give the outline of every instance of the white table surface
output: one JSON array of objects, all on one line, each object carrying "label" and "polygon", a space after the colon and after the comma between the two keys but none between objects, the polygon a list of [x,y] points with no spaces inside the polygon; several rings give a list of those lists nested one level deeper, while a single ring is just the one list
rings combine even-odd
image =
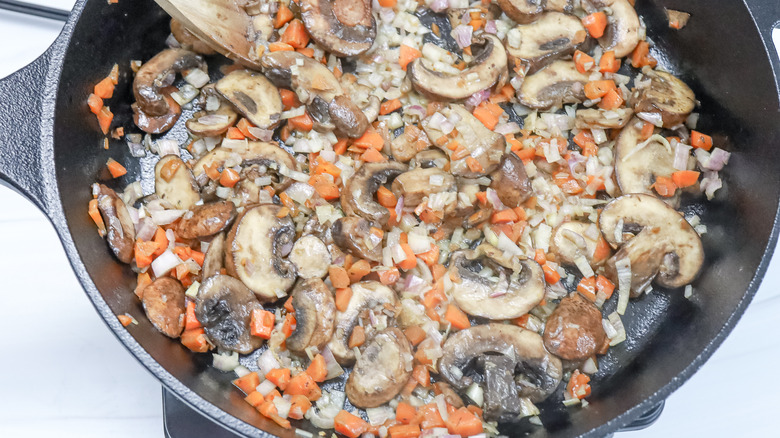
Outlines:
[{"label": "white table surface", "polygon": [[[11,190],[0,186],[0,268],[3,300],[0,321],[2,357],[0,361],[0,437],[93,437],[130,438],[163,436],[160,385],[117,341],[94,310],[73,273],[57,237],[49,222],[33,205]],[[656,424],[647,430],[617,434],[619,438],[693,437],[768,437],[780,435],[777,402],[777,365],[780,361],[780,340],[775,323],[780,313],[780,260],[776,257],[771,264],[758,294],[733,332],[711,359],[680,389],[669,397],[664,412]],[[0,11],[0,79],[32,61],[50,45],[61,29],[60,23]],[[68,9],[75,0],[32,0],[37,3]]]}]

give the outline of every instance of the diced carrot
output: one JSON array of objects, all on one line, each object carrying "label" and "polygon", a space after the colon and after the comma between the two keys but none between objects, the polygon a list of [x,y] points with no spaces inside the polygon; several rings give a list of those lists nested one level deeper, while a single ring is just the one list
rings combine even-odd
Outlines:
[{"label": "diced carrot", "polygon": [[583,399],[591,394],[591,388],[589,384],[590,380],[590,377],[582,373],[577,369],[572,374],[566,388],[567,392],[573,397],[580,399]]},{"label": "diced carrot", "polygon": [[652,186],[659,195],[663,197],[671,197],[675,194],[677,187],[672,179],[667,177],[658,176]]},{"label": "diced carrot", "polygon": [[90,217],[96,225],[100,236],[104,236],[106,233],[105,223],[104,222],[98,208],[98,203],[97,199],[91,199],[89,202],[88,212]]},{"label": "diced carrot", "polygon": [[337,184],[322,174],[315,174],[309,179],[309,184],[312,185],[319,195],[326,200],[332,200],[340,197],[340,192]]},{"label": "diced carrot", "polygon": [[545,265],[547,262],[546,256],[543,249],[536,249],[535,252],[534,259],[537,263],[541,265]]},{"label": "diced carrot", "polygon": [[348,274],[351,283],[355,283],[361,280],[364,276],[368,275],[371,271],[371,267],[370,263],[366,260],[361,259],[354,263],[348,270]]},{"label": "diced carrot", "polygon": [[248,128],[254,128],[255,126],[250,123],[246,118],[241,118],[241,120],[236,124],[236,128],[247,138],[253,140],[258,140],[258,138],[253,135]]},{"label": "diced carrot", "polygon": [[400,278],[400,273],[397,267],[391,267],[393,268],[379,270],[377,273],[379,277],[380,282],[385,285],[392,285],[396,283]]},{"label": "diced carrot", "polygon": [[417,421],[417,411],[415,407],[406,402],[401,401],[403,402],[399,402],[396,408],[396,420],[402,424],[409,424],[413,423]]},{"label": "diced carrot", "polygon": [[285,24],[294,18],[294,15],[285,2],[280,2],[275,21],[273,26],[277,29],[281,28]]},{"label": "diced carrot", "polygon": [[182,344],[190,350],[194,352],[204,353],[210,350],[210,346],[205,335],[205,331],[202,327],[197,329],[189,330],[183,332],[180,338]]},{"label": "diced carrot", "polygon": [[420,436],[421,432],[419,426],[415,424],[408,424],[404,425],[398,425],[387,428],[390,438],[416,438]]},{"label": "diced carrot", "polygon": [[387,208],[395,208],[397,201],[396,197],[390,190],[381,185],[377,191],[377,199],[379,204]]},{"label": "diced carrot", "polygon": [[121,315],[117,315],[117,317],[121,324],[125,327],[132,323],[133,319],[132,317],[126,314],[119,314]]},{"label": "diced carrot", "polygon": [[615,73],[619,70],[621,65],[621,61],[615,58],[615,54],[614,51],[608,51],[603,54],[600,60],[599,65],[599,71],[602,73]]},{"label": "diced carrot", "polygon": [[305,396],[301,395],[295,395],[291,397],[291,406],[290,411],[288,415],[291,418],[299,420],[303,418],[306,412],[311,408],[312,404]]},{"label": "diced carrot", "polygon": [[349,338],[348,343],[349,348],[359,347],[363,345],[366,339],[364,327],[357,325],[353,330]]},{"label": "diced carrot", "polygon": [[388,159],[377,150],[372,148],[370,148],[365,150],[365,151],[360,157],[361,160],[365,162],[371,162],[371,163],[388,161],[386,160]]},{"label": "diced carrot", "polygon": [[335,431],[349,438],[357,438],[369,429],[369,424],[362,419],[342,409],[334,418],[334,427]]},{"label": "diced carrot", "polygon": [[321,354],[317,354],[311,362],[306,371],[312,378],[316,382],[325,382],[328,372],[326,363],[324,358]]},{"label": "diced carrot", "polygon": [[584,90],[585,94],[588,99],[595,99],[600,98],[604,96],[611,90],[616,89],[616,83],[612,80],[599,80],[597,81],[592,81],[585,84]]},{"label": "diced carrot", "polygon": [[456,306],[452,304],[448,304],[444,317],[450,323],[453,328],[460,330],[471,327],[471,324],[466,314]]},{"label": "diced carrot", "polygon": [[645,41],[640,41],[637,45],[633,51],[631,55],[631,62],[634,68],[639,68],[643,67],[647,65],[654,66],[657,61],[649,55],[649,44]]},{"label": "diced carrot", "polygon": [[321,391],[319,387],[309,374],[302,372],[292,378],[288,384],[286,390],[284,391],[285,395],[304,395],[311,401],[317,401],[321,396]]},{"label": "diced carrot", "polygon": [[291,372],[289,368],[279,368],[277,369],[273,369],[266,373],[265,378],[275,384],[279,388],[283,391],[285,390],[291,379]]},{"label": "diced carrot", "polygon": [[596,278],[592,276],[582,278],[577,287],[578,292],[591,301],[594,302],[596,301]]},{"label": "diced carrot", "polygon": [[702,133],[694,130],[691,130],[691,145],[695,148],[701,148],[708,151],[712,148],[713,144],[713,140],[711,136]]},{"label": "diced carrot", "polygon": [[229,187],[234,187],[240,179],[240,175],[234,170],[230,168],[225,168],[222,172],[219,181],[222,186]]},{"label": "diced carrot", "polygon": [[672,180],[677,187],[681,188],[688,187],[693,185],[697,182],[701,172],[689,170],[685,170],[683,171],[677,171],[672,173]]},{"label": "diced carrot", "polygon": [[594,265],[606,260],[610,256],[611,250],[609,245],[603,237],[604,236],[599,236],[599,241],[598,241],[592,257]]},{"label": "diced carrot", "polygon": [[308,112],[304,112],[304,114],[288,119],[288,123],[293,129],[304,132],[308,132],[312,130],[313,126],[313,121],[309,115]]},{"label": "diced carrot", "polygon": [[227,138],[234,140],[242,140],[246,138],[242,132],[236,127],[230,127],[227,132],[226,134]]},{"label": "diced carrot", "polygon": [[278,389],[274,388],[265,396],[266,401],[272,401],[273,399],[278,397],[282,397],[281,393],[279,393]]},{"label": "diced carrot", "polygon": [[442,418],[436,404],[434,403],[430,403],[422,406],[418,409],[418,420],[420,423],[422,429],[442,428],[447,426]]},{"label": "diced carrot", "polygon": [[185,325],[185,330],[189,330],[198,328],[202,327],[201,323],[198,320],[195,314],[195,308],[196,306],[194,301],[189,301],[187,303],[184,321]]},{"label": "diced carrot", "polygon": [[263,396],[260,392],[256,391],[250,393],[246,396],[244,400],[252,406],[256,408],[265,402],[265,400]]},{"label": "diced carrot", "polygon": [[286,338],[290,336],[294,330],[297,322],[295,316],[291,313],[287,313],[283,322],[282,331],[285,337]]},{"label": "diced carrot", "polygon": [[293,298],[291,295],[285,302],[283,306],[285,310],[286,310],[289,312],[294,312],[295,310],[292,303],[293,299]]},{"label": "diced carrot", "polygon": [[348,140],[346,139],[339,139],[335,145],[333,147],[335,153],[339,155],[342,155],[346,152],[348,144]]},{"label": "diced carrot", "polygon": [[612,296],[615,286],[611,281],[602,275],[598,275],[596,282],[596,287],[597,291],[602,291],[608,300]]},{"label": "diced carrot", "polygon": [[481,420],[473,413],[466,408],[464,407],[458,409],[453,413],[449,415],[448,419],[445,421],[448,431],[452,434],[457,434],[463,436],[470,436],[479,434],[483,432],[483,426]]},{"label": "diced carrot", "polygon": [[352,144],[355,146],[366,149],[375,149],[379,151],[383,150],[384,144],[384,138],[378,132],[371,128],[368,128],[361,137],[354,140]]},{"label": "diced carrot", "polygon": [[649,138],[653,134],[655,127],[652,123],[644,122],[640,134],[642,140],[645,140]]},{"label": "diced carrot", "polygon": [[103,107],[103,99],[95,94],[90,94],[87,102],[91,112],[96,115],[98,115]]},{"label": "diced carrot", "polygon": [[519,157],[519,158],[525,162],[528,161],[533,160],[535,156],[536,152],[534,148],[524,148],[526,149],[517,150],[513,152]]},{"label": "diced carrot", "polygon": [[491,217],[491,223],[494,224],[501,223],[514,222],[519,219],[517,215],[514,210],[510,209],[506,209],[496,212],[494,212]]},{"label": "diced carrot", "polygon": [[581,51],[577,50],[574,54],[573,59],[575,62],[575,66],[578,72],[585,73],[591,69],[595,66],[595,62],[594,58],[585,53]]},{"label": "diced carrot", "polygon": [[427,366],[423,365],[416,365],[412,372],[412,377],[417,381],[419,385],[426,388],[431,385],[430,378],[430,374]]},{"label": "diced carrot", "polygon": [[553,180],[555,184],[559,186],[563,192],[570,195],[579,194],[584,190],[577,180],[572,177],[567,171],[558,171],[553,173]]},{"label": "diced carrot", "polygon": [[419,325],[415,325],[409,327],[404,330],[404,334],[412,345],[416,346],[425,339],[427,335],[423,329]]},{"label": "diced carrot", "polygon": [[283,51],[295,51],[295,48],[290,45],[283,42],[272,42],[274,43],[270,43],[268,47],[270,52]]},{"label": "diced carrot", "polygon": [[422,57],[422,53],[418,49],[402,44],[400,47],[399,62],[400,67],[401,66],[402,70],[406,71],[408,64],[414,60],[418,58]]},{"label": "diced carrot", "polygon": [[114,115],[113,114],[108,106],[103,106],[97,114],[97,117],[99,125],[103,134],[108,134],[110,129],[110,125],[113,120]]},{"label": "diced carrot", "polygon": [[270,339],[271,333],[274,327],[275,319],[275,313],[261,309],[254,309],[252,312],[250,322],[250,334],[264,339]]},{"label": "diced carrot", "polygon": [[258,412],[267,417],[270,418],[273,416],[278,416],[278,411],[275,405],[272,401],[273,400],[266,397],[266,401],[257,407]]},{"label": "diced carrot", "polygon": [[348,273],[344,267],[333,265],[329,266],[329,274],[331,282],[334,287],[339,289],[344,288],[348,288],[350,284]]},{"label": "diced carrot", "polygon": [[240,389],[247,395],[255,391],[257,386],[260,384],[260,378],[257,372],[251,372],[237,379],[233,380],[233,384]]},{"label": "diced carrot", "polygon": [[551,268],[548,264],[542,266],[544,272],[545,280],[548,284],[554,284],[559,281],[561,277],[559,273],[555,269]]},{"label": "diced carrot", "polygon": [[283,106],[285,110],[289,110],[294,107],[301,106],[296,93],[288,89],[280,88],[279,90]]},{"label": "diced carrot", "polygon": [[479,161],[474,158],[475,157],[469,156],[467,157],[466,158],[466,162],[467,166],[472,172],[479,173],[483,171],[483,168]]},{"label": "diced carrot", "polygon": [[297,19],[293,19],[288,25],[281,37],[281,41],[297,49],[305,48],[309,44],[310,37],[301,21]]},{"label": "diced carrot", "polygon": [[[296,49],[296,52],[300,53],[310,58],[314,58],[314,48],[310,47],[303,47],[305,48],[300,48]],[[334,70],[334,75],[336,74]],[[338,69],[338,67],[335,68]]]},{"label": "diced carrot", "polygon": [[382,103],[380,107],[379,115],[385,115],[390,113],[402,107],[400,100],[396,98],[397,99],[388,100]]},{"label": "diced carrot", "polygon": [[112,158],[109,158],[106,164],[109,171],[113,178],[117,178],[122,176],[126,174],[127,172],[126,168]]},{"label": "diced carrot", "polygon": [[601,11],[584,16],[581,20],[583,25],[587,30],[591,37],[596,38],[601,38],[604,34],[604,32],[608,23],[607,17],[605,13]]},{"label": "diced carrot", "polygon": [[473,115],[483,123],[488,129],[493,130],[498,123],[500,117],[503,112],[502,108],[496,104],[488,102],[483,102],[473,110]]},{"label": "diced carrot", "polygon": [[145,287],[152,283],[151,277],[147,271],[143,273],[139,273],[137,278],[137,282],[136,286],[134,290],[135,295],[141,300],[143,296],[143,291]]},{"label": "diced carrot", "polygon": [[624,100],[615,88],[609,91],[606,95],[602,97],[601,101],[598,104],[599,108],[606,110],[611,110],[619,108],[624,102]]},{"label": "diced carrot", "polygon": [[440,253],[440,249],[439,246],[434,244],[429,251],[415,255],[419,258],[429,266],[431,266],[438,262]]},{"label": "diced carrot", "polygon": [[160,175],[165,182],[170,182],[173,177],[180,167],[183,162],[179,160],[174,159],[166,161],[160,170]]},{"label": "diced carrot", "polygon": [[218,167],[219,167],[217,162],[213,162],[212,164],[208,166],[204,164],[203,163],[202,168],[204,169],[204,173],[213,181],[215,181],[220,178],[221,174],[218,169]]},{"label": "diced carrot", "polygon": [[[346,310],[351,299],[352,293],[352,289],[348,287],[337,288],[335,294],[335,302],[337,310],[342,311],[342,312]],[[331,273],[331,280],[333,283],[333,276]],[[345,268],[337,267],[343,270]]]},{"label": "diced carrot", "polygon": [[397,264],[401,269],[408,270],[412,269],[417,266],[417,259],[415,255],[410,246],[406,243],[400,243],[402,249],[403,249],[406,256],[406,259]]},{"label": "diced carrot", "polygon": [[99,97],[103,99],[110,99],[113,95],[115,85],[112,81],[111,78],[107,77],[97,83],[94,87],[94,94]]}]

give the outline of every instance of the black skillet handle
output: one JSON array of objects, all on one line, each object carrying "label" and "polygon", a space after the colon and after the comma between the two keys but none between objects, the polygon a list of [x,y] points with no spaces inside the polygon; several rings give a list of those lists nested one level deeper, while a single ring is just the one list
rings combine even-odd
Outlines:
[{"label": "black skillet handle", "polygon": [[755,22],[762,38],[774,72],[777,89],[775,92],[780,92],[780,61],[778,53],[778,49],[775,45],[772,37],[774,29],[780,27],[780,1],[776,0],[743,0]]},{"label": "black skillet handle", "polygon": [[53,50],[49,49],[40,57],[27,66],[0,81],[0,183],[10,187],[29,199],[43,211],[47,212],[46,191],[44,173],[54,173],[53,165],[42,159],[42,145],[51,144],[52,131],[44,129],[51,126],[50,120],[53,116],[53,109],[44,107],[45,83]]}]

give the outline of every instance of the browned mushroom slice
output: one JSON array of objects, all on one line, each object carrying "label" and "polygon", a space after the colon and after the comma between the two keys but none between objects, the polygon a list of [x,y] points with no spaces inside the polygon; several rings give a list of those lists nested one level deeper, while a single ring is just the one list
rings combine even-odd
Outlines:
[{"label": "browned mushroom slice", "polygon": [[357,78],[354,74],[343,74],[339,80],[345,92],[354,103],[361,109],[367,120],[367,123],[373,123],[379,115],[381,105],[381,101],[377,96],[373,94],[374,88],[358,83]]},{"label": "browned mushroom slice", "polygon": [[633,112],[630,108],[618,108],[613,110],[593,109],[580,109],[576,111],[575,127],[579,129],[590,129],[594,128],[607,129],[619,129],[624,127],[631,119]]},{"label": "browned mushroom slice", "polygon": [[376,23],[372,14],[371,2],[367,0],[302,0],[300,4],[301,17],[307,30],[313,39],[324,49],[338,56],[344,57],[358,55],[368,50],[372,45],[376,36]]},{"label": "browned mushroom slice", "polygon": [[307,235],[299,238],[295,243],[288,259],[292,262],[299,277],[304,279],[317,278],[321,278],[327,275],[329,266],[331,262],[330,252],[324,242],[319,238],[313,235]]},{"label": "browned mushroom slice", "polygon": [[[469,178],[474,178],[489,174],[497,168],[504,153],[506,143],[504,136],[486,128],[484,124],[474,117],[463,105],[450,104],[438,112],[455,125],[457,125],[457,135],[451,139],[446,136],[451,133],[442,131],[442,126],[435,126],[437,117],[436,113],[422,121],[422,125],[429,139],[437,145],[452,158],[455,151],[445,147],[452,139],[469,152],[467,156],[451,162],[450,172],[454,175]],[[479,166],[468,166],[468,157],[473,158]]]},{"label": "browned mushroom slice", "polygon": [[614,51],[617,58],[625,57],[631,53],[639,42],[639,32],[641,25],[636,11],[632,5],[628,0],[587,0],[593,5],[600,8],[609,8],[610,13],[609,22],[603,37],[599,38],[599,43],[605,51]]},{"label": "browned mushroom slice", "polygon": [[589,80],[589,75],[578,72],[573,61],[557,60],[535,73],[526,77],[518,91],[518,96],[521,103],[531,108],[542,109],[548,109],[552,107],[559,107],[567,103],[579,103],[585,100],[584,86]]},{"label": "browned mushroom slice", "polygon": [[216,53],[210,46],[184,27],[182,23],[174,18],[171,18],[170,25],[171,32],[176,40],[180,44],[182,48],[190,50],[202,55],[212,55]]},{"label": "browned mushroom slice", "polygon": [[[635,117],[627,126],[622,129],[615,146],[615,173],[617,181],[623,194],[638,193],[653,194],[652,186],[658,176],[669,177],[677,170],[674,166],[675,155],[670,145],[661,136],[653,136],[643,141],[641,132],[643,123]],[[667,200],[673,204],[677,204],[677,198]]]},{"label": "browned mushroom slice", "polygon": [[174,208],[182,210],[192,208],[200,199],[200,195],[197,184],[192,173],[187,165],[177,155],[166,155],[158,161],[155,167],[155,192],[158,198],[169,203]]},{"label": "browned mushroom slice", "polygon": [[410,343],[402,331],[397,328],[388,328],[372,337],[361,350],[361,354],[347,380],[345,391],[351,403],[355,406],[361,408],[371,408],[379,406],[391,400],[401,391],[411,375],[412,352]]},{"label": "browned mushroom slice", "polygon": [[271,129],[277,126],[281,120],[281,114],[283,107],[278,89],[260,73],[247,70],[236,70],[225,76],[216,83],[216,90],[229,101],[255,126],[262,129]]},{"label": "browned mushroom slice", "polygon": [[122,200],[113,190],[100,183],[97,198],[98,208],[100,212],[107,231],[106,237],[108,245],[117,258],[122,262],[128,264],[132,262],[133,258],[135,238],[135,228],[126,206]]},{"label": "browned mushroom slice", "polygon": [[243,354],[248,354],[260,347],[264,342],[262,338],[251,335],[250,328],[251,316],[254,310],[263,310],[262,306],[248,288],[240,281],[230,276],[224,275],[214,275],[204,280],[199,289],[195,311],[198,321],[202,324],[210,342],[222,350],[233,351]]},{"label": "browned mushroom slice", "polygon": [[583,360],[595,354],[604,344],[606,336],[602,323],[602,315],[600,310],[592,303],[576,292],[563,298],[556,308],[547,320],[543,336],[545,348],[553,354],[561,358],[569,360]]},{"label": "browned mushroom slice", "polygon": [[319,352],[326,345],[333,335],[336,313],[335,301],[331,292],[322,280],[318,278],[313,278],[298,283],[291,293],[292,305],[295,310],[296,328],[286,340],[286,345],[289,350],[302,356],[307,348],[316,348]]},{"label": "browned mushroom slice", "polygon": [[490,187],[494,189],[502,203],[510,208],[514,208],[518,206],[532,195],[533,191],[530,180],[528,179],[523,161],[514,153],[507,153],[502,159],[500,168],[491,174],[491,182]]},{"label": "browned mushroom slice", "polygon": [[407,75],[418,92],[433,99],[440,100],[458,100],[467,98],[480,91],[492,87],[503,76],[507,76],[507,55],[503,45],[498,38],[490,34],[485,33],[474,37],[472,48],[474,55],[474,59],[471,66],[457,74],[453,74],[434,71],[427,65],[428,61],[422,58],[414,60],[408,67]]},{"label": "browned mushroom slice", "polygon": [[390,144],[390,151],[394,159],[401,162],[408,162],[413,158],[421,151],[431,146],[426,134],[415,125],[411,124],[405,124],[403,133],[397,136]]},{"label": "browned mushroom slice", "polygon": [[540,265],[532,260],[507,259],[500,251],[488,244],[482,244],[475,250],[464,250],[453,253],[450,261],[449,276],[460,281],[453,281],[452,295],[455,301],[462,310],[471,315],[496,320],[516,318],[526,313],[543,300],[545,289],[544,275]]},{"label": "browned mushroom slice", "polygon": [[507,32],[506,41],[507,54],[512,58],[519,60],[529,66],[528,74],[532,74],[554,60],[571,54],[586,40],[587,32],[579,19],[575,16],[558,12],[548,12],[541,15],[539,19],[532,23],[517,26]]},{"label": "browned mushroom slice", "polygon": [[150,321],[156,329],[165,335],[172,338],[178,338],[184,329],[184,317],[186,309],[185,302],[185,290],[179,281],[170,277],[160,277],[144,288],[142,302],[145,312]]},{"label": "browned mushroom slice", "polygon": [[544,7],[544,10],[547,11],[564,12],[569,13],[573,10],[573,0],[546,0]]},{"label": "browned mushroom slice", "polygon": [[[700,237],[681,214],[656,197],[642,194],[630,194],[619,197],[606,205],[600,216],[599,223],[602,233],[609,244],[620,249],[607,262],[607,272],[614,279],[618,278],[617,265],[621,259],[628,259],[632,276],[631,283],[631,293],[635,296],[642,293],[647,286],[652,282],[664,287],[677,288],[691,283],[700,270],[704,259],[704,253]],[[638,233],[627,240],[625,234],[629,231]]]},{"label": "browned mushroom slice", "polygon": [[380,185],[388,183],[406,170],[407,166],[398,162],[391,161],[382,163],[364,163],[348,181],[342,192],[341,203],[343,210],[347,216],[357,215],[377,224],[383,227],[387,224],[390,216],[387,209],[376,202],[375,195]]},{"label": "browned mushroom slice", "polygon": [[[238,114],[231,105],[223,101],[220,105],[218,109],[212,112],[200,111],[195,113],[191,119],[187,120],[186,125],[188,130],[195,135],[203,137],[212,137],[220,135],[226,132],[229,128],[235,124],[238,118]],[[201,93],[207,94],[207,89],[205,86]]]},{"label": "browned mushroom slice", "polygon": [[352,138],[360,138],[368,127],[368,119],[364,113],[352,101],[347,95],[341,95],[335,97],[328,106],[328,114],[334,126],[336,133],[345,136]]},{"label": "browned mushroom slice", "polygon": [[655,70],[646,69],[642,71],[650,80],[650,84],[638,90],[633,98],[633,108],[636,113],[660,113],[664,128],[671,128],[683,123],[696,106],[696,99],[694,93],[683,81],[668,73]]},{"label": "browned mushroom slice", "polygon": [[397,197],[404,196],[404,207],[412,208],[416,207],[427,199],[430,207],[438,196],[442,198],[437,203],[444,203],[443,208],[433,208],[448,214],[453,211],[457,203],[457,187],[455,179],[451,174],[435,167],[430,168],[416,168],[403,173],[392,182],[392,190]]},{"label": "browned mushroom slice", "polygon": [[378,262],[382,260],[382,250],[381,239],[372,240],[376,237],[371,232],[370,222],[363,218],[352,216],[348,216],[335,221],[331,227],[331,235],[335,244],[339,246],[342,250],[346,251],[353,255],[363,259]]},{"label": "browned mushroom slice", "polygon": [[245,149],[217,147],[199,159],[193,167],[193,174],[199,182],[205,177],[205,169],[215,166],[221,171],[228,160],[232,159],[243,167],[258,165],[264,166],[266,170],[272,177],[272,187],[278,192],[283,191],[292,184],[292,179],[279,173],[280,166],[284,166],[291,170],[299,170],[298,164],[292,155],[277,145],[272,143],[249,141]]},{"label": "browned mushroom slice", "polygon": [[355,353],[348,345],[348,341],[353,329],[357,325],[360,314],[365,310],[386,304],[395,306],[397,299],[395,292],[389,288],[376,281],[365,281],[351,285],[352,294],[346,310],[337,312],[335,330],[332,338],[328,344],[329,348],[338,362],[346,366],[351,365],[355,360]]},{"label": "browned mushroom slice", "polygon": [[498,4],[507,16],[518,23],[524,24],[532,22],[537,19],[540,14],[544,11],[543,5],[545,1],[539,0],[498,0]]},{"label": "browned mushroom slice", "polygon": [[209,243],[209,245],[205,255],[200,277],[204,280],[219,273],[224,268],[225,252],[225,233],[219,233]]},{"label": "browned mushroom slice", "polygon": [[236,209],[234,203],[227,201],[220,201],[196,206],[186,213],[178,224],[176,230],[177,236],[186,239],[191,239],[207,237],[218,233],[228,228],[231,224],[236,215]]},{"label": "browned mushroom slice", "polygon": [[226,252],[226,267],[229,274],[241,280],[263,302],[275,301],[286,296],[288,291],[294,284],[296,277],[295,267],[291,262],[283,258],[290,252],[295,236],[295,226],[290,216],[276,217],[282,207],[270,204],[257,206],[246,210],[236,221],[228,236]]},{"label": "browned mushroom slice", "polygon": [[134,120],[137,126],[146,132],[153,134],[158,134],[169,130],[175,123],[181,114],[181,108],[170,97],[161,93],[162,84],[169,84],[170,79],[174,74],[188,69],[199,68],[205,65],[202,58],[193,52],[183,49],[165,49],[141,66],[135,77],[133,84],[133,91],[136,102],[132,106],[134,113]]},{"label": "browned mushroom slice", "polygon": [[449,160],[446,154],[440,149],[426,149],[419,152],[415,155],[412,163],[410,163],[412,166],[425,169],[430,168],[434,168],[445,169],[449,163]]},{"label": "browned mushroom slice", "polygon": [[560,224],[553,232],[550,250],[557,258],[560,263],[572,266],[579,266],[578,259],[580,264],[585,260],[587,264],[595,266],[603,263],[609,255],[609,250],[607,256],[597,259],[595,258],[595,254],[600,245],[607,245],[602,241],[601,233],[597,225],[582,222],[572,221],[567,221]]}]

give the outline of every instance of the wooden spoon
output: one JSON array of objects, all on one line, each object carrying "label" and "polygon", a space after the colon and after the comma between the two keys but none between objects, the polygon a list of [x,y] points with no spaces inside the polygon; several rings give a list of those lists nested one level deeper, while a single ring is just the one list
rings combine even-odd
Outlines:
[{"label": "wooden spoon", "polygon": [[260,70],[259,61],[252,56],[254,44],[249,40],[248,33],[252,26],[251,18],[235,0],[155,0],[170,16],[178,20],[191,32],[200,38],[215,50],[227,57],[251,69]]}]

